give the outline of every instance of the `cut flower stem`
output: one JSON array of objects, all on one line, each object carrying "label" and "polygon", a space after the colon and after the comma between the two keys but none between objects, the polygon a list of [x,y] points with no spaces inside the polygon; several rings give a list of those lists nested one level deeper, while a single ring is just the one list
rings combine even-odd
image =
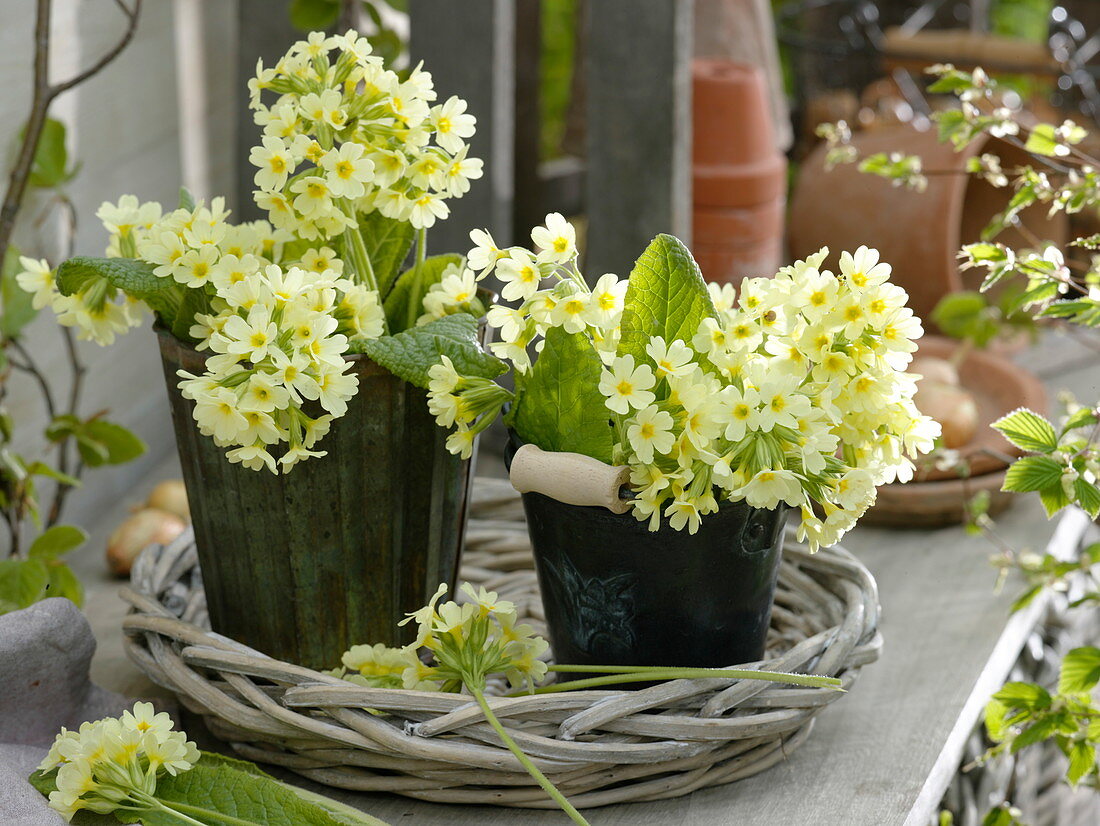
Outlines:
[{"label": "cut flower stem", "polygon": [[601,676],[553,684],[534,689],[535,694],[555,693],[627,682],[658,681],[662,680],[715,678],[726,679],[750,679],[809,687],[831,688],[843,692],[841,680],[833,677],[766,671],[751,669],[725,669],[664,666],[625,666],[571,665],[549,665],[548,671],[559,673],[593,673]]},{"label": "cut flower stem", "polygon": [[481,688],[470,688],[487,720],[511,752],[520,762],[528,772],[574,822],[583,826],[589,826],[588,822],[580,813],[519,747],[510,736],[488,704]]}]

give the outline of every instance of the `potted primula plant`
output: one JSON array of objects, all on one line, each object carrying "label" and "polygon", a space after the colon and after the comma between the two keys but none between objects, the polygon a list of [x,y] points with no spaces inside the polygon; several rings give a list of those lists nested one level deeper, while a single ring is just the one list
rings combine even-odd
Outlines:
[{"label": "potted primula plant", "polygon": [[[485,309],[473,278],[460,275],[457,255],[425,257],[425,231],[448,214],[447,199],[462,196],[481,173],[481,162],[466,155],[475,120],[458,97],[436,105],[431,76],[418,68],[403,81],[371,54],[366,39],[350,32],[333,38],[315,32],[249,83],[252,108],[265,133],[249,159],[257,166],[255,199],[270,220],[231,224],[221,199],[195,204],[185,191],[175,211],[127,195],[97,213],[111,235],[106,258],[72,258],[34,284],[67,325],[104,344],[139,322],[142,306],[154,313],[213,629],[275,656],[312,666],[325,665],[360,638],[402,641],[394,630],[403,614],[424,603],[439,581],[454,582],[464,526],[468,464],[449,453],[423,402],[428,369],[444,353],[472,375],[496,376],[506,368],[478,345],[478,319]],[[401,271],[414,240],[417,248],[412,266]]]},{"label": "potted primula plant", "polygon": [[[643,253],[626,282],[605,274],[590,287],[578,270],[573,231],[561,216],[553,215],[531,235],[538,250],[497,249],[487,234],[475,231],[468,261],[481,279],[494,270],[513,306],[493,305],[487,315],[502,339],[490,347],[514,367],[515,394],[444,359],[432,369],[429,402],[439,424],[454,428],[450,448],[469,452],[473,437],[502,411],[512,434],[512,475],[520,461],[540,461],[540,485],[523,496],[553,648],[559,661],[574,663],[714,666],[757,660],[764,651],[784,524],[790,510],[798,516],[797,535],[812,549],[837,542],[875,500],[876,485],[912,477],[914,456],[932,450],[939,426],[914,408],[915,377],[904,372],[923,329],[874,249],[841,254],[839,275],[823,269],[827,249],[768,278],[747,279],[736,294],[731,286],[706,285],[688,250],[673,236],[659,235]],[[624,496],[606,508],[584,506],[568,493],[576,481],[554,482],[555,466],[536,450],[577,454],[620,468]]]}]

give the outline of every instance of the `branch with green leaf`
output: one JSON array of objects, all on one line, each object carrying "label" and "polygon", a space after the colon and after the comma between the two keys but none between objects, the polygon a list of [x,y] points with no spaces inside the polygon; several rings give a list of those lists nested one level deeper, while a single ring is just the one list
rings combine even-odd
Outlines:
[{"label": "branch with green leaf", "polygon": [[[1100,207],[1100,160],[1085,151],[1086,129],[1070,121],[1057,124],[1026,122],[1022,113],[1004,106],[998,82],[979,69],[967,73],[947,64],[930,69],[935,78],[928,91],[957,96],[958,107],[934,114],[940,138],[960,149],[987,135],[1003,139],[1029,154],[1031,162],[1006,170],[995,155],[985,154],[969,159],[965,172],[995,187],[1012,190],[1006,207],[985,226],[980,241],[965,245],[959,252],[960,267],[984,272],[981,291],[1011,288],[994,301],[982,302],[971,292],[947,296],[936,310],[937,320],[948,332],[976,342],[987,340],[1012,324],[1012,317],[1026,311],[1037,322],[1057,323],[1067,330],[1100,328],[1100,236],[1079,237],[1062,250],[1034,235],[1020,220],[1021,211],[1036,204],[1069,215]],[[987,709],[987,730],[997,744],[988,756],[1052,741],[1069,758],[1068,783],[1097,786],[1096,744],[1100,741],[1100,713],[1091,697],[1100,676],[1100,648],[1070,650],[1063,662],[1057,691],[1028,683],[1010,683],[994,696]],[[1014,462],[1006,472],[1003,490],[1037,494],[1049,517],[1069,506],[1078,506],[1095,519],[1100,513],[1100,406],[1072,406],[1060,425],[1031,410],[1017,410],[992,425],[1028,455]],[[1090,545],[1075,560],[1015,552],[996,533],[988,516],[978,512],[973,520],[1002,550],[995,560],[1002,573],[1018,569],[1027,581],[1027,590],[1013,603],[1017,611],[1048,589],[1062,590],[1077,582],[1084,585],[1071,607],[1096,606],[1100,592],[1094,569],[1100,558],[1100,549]],[[919,157],[886,154],[860,159],[845,123],[823,127],[829,164],[859,162],[861,170],[920,192],[928,175],[949,172],[924,169]],[[984,820],[990,826],[1013,826],[1021,815],[1007,804],[993,809]],[[1026,243],[1021,249],[995,239],[1008,227],[1018,229]]]},{"label": "branch with green leaf", "polygon": [[[62,82],[51,82],[49,75],[51,1],[38,0],[36,8],[32,101],[27,123],[19,133],[11,171],[0,209],[0,513],[8,530],[8,549],[0,558],[0,613],[24,608],[48,596],[66,597],[80,605],[84,591],[63,557],[86,541],[82,529],[61,523],[69,494],[80,485],[85,469],[129,462],[142,454],[146,447],[134,434],[106,418],[106,410],[87,416],[81,412],[85,370],[71,328],[60,326],[62,349],[68,369],[67,385],[61,382],[62,371],[47,370],[37,346],[26,338],[28,327],[44,304],[31,296],[27,288],[51,276],[48,263],[23,256],[12,240],[29,191],[46,194],[43,216],[59,209],[66,222],[70,245],[76,233],[76,210],[65,188],[80,168],[69,158],[65,124],[49,117],[50,105],[60,95],[97,74],[120,54],[135,34],[142,2],[118,3],[127,25],[114,45],[85,70]],[[44,429],[46,452],[38,457],[28,456],[16,443],[17,424],[5,403],[20,378],[36,391],[47,424]]]}]

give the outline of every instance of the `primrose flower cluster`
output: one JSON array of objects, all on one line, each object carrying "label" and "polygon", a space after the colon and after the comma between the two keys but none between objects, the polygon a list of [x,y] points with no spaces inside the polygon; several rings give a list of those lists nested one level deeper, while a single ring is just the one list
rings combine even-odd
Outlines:
[{"label": "primrose flower cluster", "polygon": [[[182,393],[195,402],[194,417],[202,432],[229,449],[227,457],[250,468],[288,471],[300,460],[325,454],[312,449],[357,390],[357,381],[344,357],[352,340],[378,337],[383,331],[384,317],[377,292],[341,276],[344,264],[330,247],[305,250],[298,261],[283,260],[289,235],[264,221],[232,225],[222,199],[164,214],[159,203],[141,203],[128,194],[116,205],[104,204],[97,213],[110,235],[107,256],[140,259],[154,266],[154,274],[182,286],[179,302],[194,294],[197,311],[189,331],[199,350],[212,351],[201,377],[180,370]],[[38,266],[18,276],[24,289],[35,288],[35,302],[82,306],[59,316],[61,324],[76,323],[81,335],[107,345],[124,328],[114,314],[134,304],[103,279],[93,280],[85,292],[62,297],[51,277],[37,278]],[[314,418],[302,411],[305,401],[317,402],[326,413]],[[286,448],[277,460],[271,452],[281,446]]]},{"label": "primrose flower cluster", "polygon": [[[35,308],[52,307],[61,323],[104,346],[140,322],[143,303],[154,312],[165,329],[211,353],[202,376],[180,372],[182,392],[195,402],[194,415],[201,431],[227,450],[228,459],[255,470],[287,471],[303,459],[325,455],[315,447],[358,389],[344,356],[361,342],[387,334],[387,320],[367,242],[376,242],[361,215],[374,211],[419,230],[418,273],[424,257],[425,228],[449,214],[445,199],[463,195],[482,171],[480,160],[468,158],[465,140],[474,134],[475,119],[457,97],[435,107],[430,75],[416,68],[405,82],[373,55],[366,39],[351,31],[335,38],[316,33],[293,45],[274,69],[260,69],[249,87],[257,121],[264,126],[263,145],[253,148],[257,202],[272,219],[232,225],[222,198],[166,212],[157,202],[141,203],[130,194],[96,212],[110,234],[106,263],[87,258],[80,266],[97,272],[61,288],[47,261],[23,258],[18,284],[32,294]],[[455,312],[483,313],[473,278],[457,270],[419,292],[419,281],[407,293],[409,320],[424,323]],[[259,101],[265,89],[279,95],[270,108]],[[397,273],[387,273],[385,279],[391,287]]]},{"label": "primrose flower cluster", "polygon": [[[462,603],[451,601],[437,604],[448,588],[442,583],[427,605],[409,615],[401,624],[416,623],[418,634],[415,642],[403,648],[391,648],[382,644],[354,646],[342,656],[343,667],[331,673],[352,682],[373,687],[459,692],[464,686],[473,690],[483,690],[488,675],[503,673],[513,687],[530,689],[547,675],[547,664],[540,658],[549,649],[546,640],[535,635],[531,626],[517,623],[517,612],[513,603],[499,599],[496,593],[464,583],[461,590],[465,598]],[[433,656],[432,664],[425,664],[417,655],[420,648],[427,648]]]},{"label": "primrose flower cluster", "polygon": [[[466,103],[455,96],[433,107],[436,96],[430,74],[416,67],[404,81],[372,54],[367,39],[351,32],[331,38],[316,32],[297,44],[271,69],[259,64],[256,78],[248,83],[256,121],[264,130],[262,145],[254,148],[249,159],[259,170],[255,175],[257,204],[268,211],[272,224],[306,239],[328,239],[357,224],[357,214],[377,211],[389,218],[410,222],[417,229],[427,228],[449,215],[448,198],[462,196],[482,173],[482,161],[468,157],[467,139],[475,133],[475,118],[466,112]],[[279,95],[269,107],[260,101],[265,90]]]},{"label": "primrose flower cluster", "polygon": [[[540,351],[551,326],[582,334],[606,365],[597,387],[613,432],[612,462],[630,466],[634,516],[656,531],[665,517],[673,529],[695,532],[704,516],[717,510],[721,500],[744,501],[751,507],[769,509],[784,505],[801,509],[799,537],[813,548],[836,543],[874,501],[877,484],[911,479],[914,457],[932,449],[939,426],[913,406],[916,376],[905,373],[923,328],[906,303],[906,291],[888,282],[891,268],[866,246],[840,256],[840,274],[822,268],[827,249],[780,271],[775,277],[746,279],[740,287],[708,285],[713,310],[685,340],[651,337],[642,357],[619,351],[620,319],[631,299],[625,283],[605,274],[590,291],[576,269],[573,234],[556,215],[533,234],[539,251],[496,249],[487,234],[474,232],[470,262],[505,281],[503,296],[521,301],[519,307],[493,306],[487,318],[502,334],[493,350],[523,374],[531,369],[530,350]],[[489,380],[460,376],[445,359],[432,370],[429,404],[440,425],[457,427],[448,444],[452,450],[464,450],[468,433],[483,430],[511,395],[492,391]],[[545,290],[543,279],[557,279]]]},{"label": "primrose flower cluster", "polygon": [[155,713],[152,704],[139,702],[120,717],[83,723],[77,731],[62,730],[38,769],[44,773],[57,769],[56,790],[49,794],[49,805],[69,821],[80,808],[103,814],[122,809],[145,809],[154,804],[158,776],[165,772],[173,776],[189,770],[200,758],[195,743],[187,741],[185,733],[173,730],[173,722],[166,712]]},{"label": "primrose flower cluster", "polygon": [[[607,273],[590,289],[577,267],[578,253],[574,228],[558,212],[547,215],[544,224],[532,230],[531,237],[538,253],[521,247],[499,249],[487,231],[473,230],[470,237],[477,246],[467,255],[467,266],[461,275],[464,285],[471,285],[495,272],[502,285],[501,295],[507,301],[518,302],[518,307],[495,303],[487,312],[487,323],[498,330],[499,339],[488,346],[495,355],[510,362],[519,373],[527,373],[531,367],[530,349],[541,349],[541,339],[551,327],[561,327],[571,333],[585,332],[605,363],[611,364],[616,350],[627,282]],[[513,395],[489,379],[460,375],[445,355],[439,364],[429,369],[429,409],[441,426],[456,429],[447,440],[448,448],[464,457],[470,457],[476,436],[491,423]]]}]

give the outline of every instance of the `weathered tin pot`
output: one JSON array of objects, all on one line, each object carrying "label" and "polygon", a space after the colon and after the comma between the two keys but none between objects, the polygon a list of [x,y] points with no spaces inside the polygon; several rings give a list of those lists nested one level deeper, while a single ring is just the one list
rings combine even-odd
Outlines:
[{"label": "weathered tin pot", "polygon": [[[754,509],[743,503],[723,503],[718,512],[704,517],[696,535],[674,530],[666,522],[654,533],[630,513],[616,514],[602,508],[565,504],[539,493],[526,493],[522,496],[554,658],[558,663],[589,665],[672,665],[702,667],[721,667],[756,661],[764,654],[780,558],[786,505],[773,510]],[[513,434],[507,453],[508,461],[521,444]]]},{"label": "weathered tin pot", "polygon": [[412,640],[412,628],[396,626],[405,614],[424,605],[441,582],[454,585],[465,526],[470,465],[445,449],[446,433],[428,412],[425,392],[405,382],[363,355],[349,356],[360,387],[319,445],[328,455],[300,463],[286,476],[250,470],[228,461],[224,450],[199,432],[192,415],[194,403],[181,397],[176,372],[180,369],[202,373],[206,356],[160,330],[160,345],[180,460],[189,500],[212,629],[276,658],[316,668],[335,668],[346,648],[358,643],[404,644]]}]

